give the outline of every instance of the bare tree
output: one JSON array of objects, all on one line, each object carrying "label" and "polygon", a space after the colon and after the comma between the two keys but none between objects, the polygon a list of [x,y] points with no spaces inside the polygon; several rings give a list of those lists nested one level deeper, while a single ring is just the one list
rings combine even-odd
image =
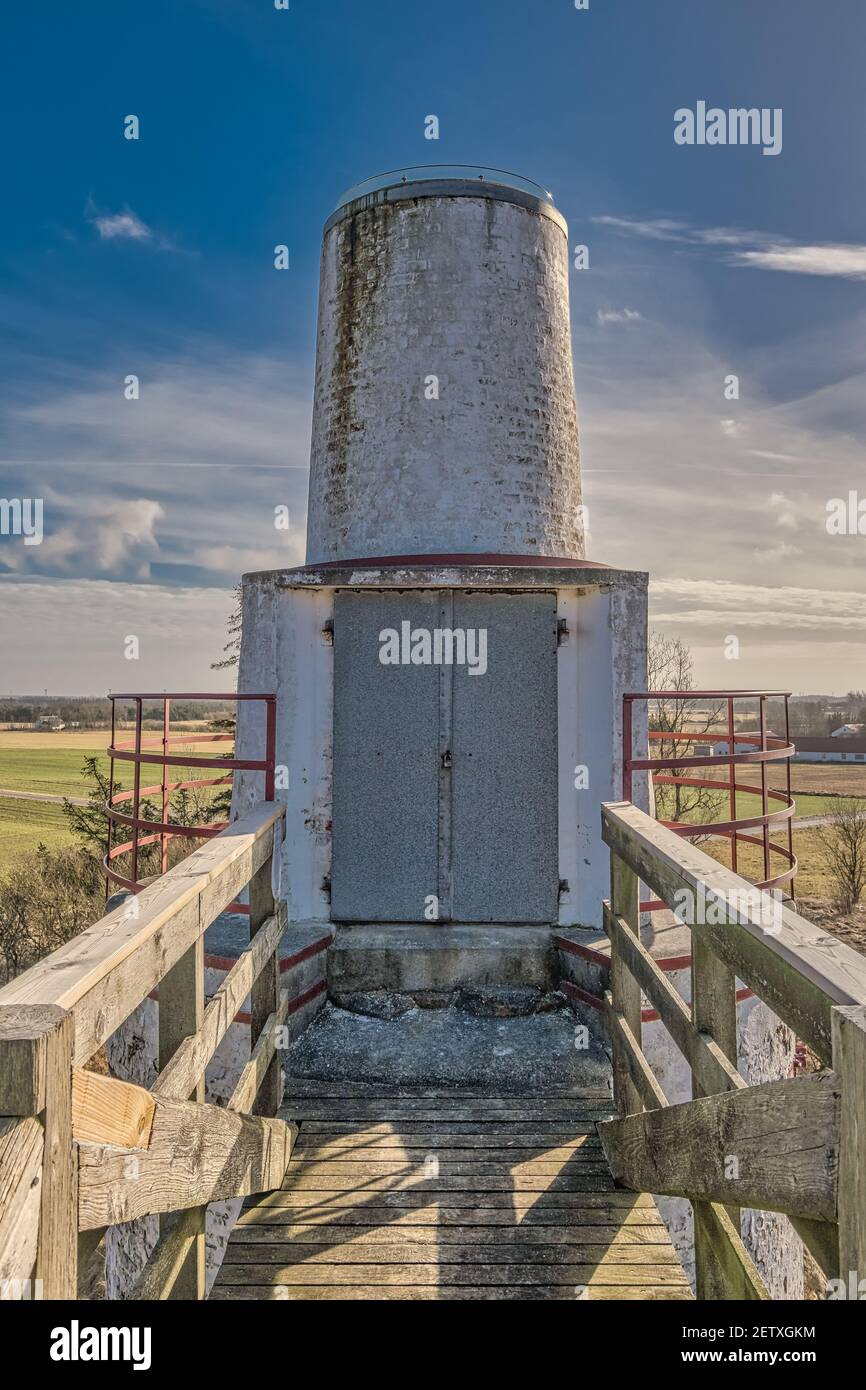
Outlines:
[{"label": "bare tree", "polygon": [[827,821],[818,827],[818,837],[834,877],[836,886],[835,901],[842,912],[850,912],[859,901],[866,882],[866,815],[861,802],[853,799],[843,799],[835,806]]},{"label": "bare tree", "polygon": [[234,588],[234,599],[232,608],[227,621],[227,640],[223,647],[224,657],[210,664],[212,669],[216,670],[237,666],[239,661],[242,625],[242,583],[237,583]]},{"label": "bare tree", "polygon": [[0,879],[0,978],[9,979],[73,937],[99,917],[101,910],[102,873],[98,861],[84,849],[69,845],[53,850],[40,843],[34,852],[19,859]]},{"label": "bare tree", "polygon": [[[709,732],[718,726],[723,710],[721,703],[698,709],[694,701],[685,699],[660,699],[649,705],[649,727],[664,736],[651,741],[651,756],[666,759],[694,755],[694,743],[718,736]],[[674,766],[653,777],[657,819],[678,822],[706,823],[717,820],[725,799],[724,791],[701,787],[660,783],[659,776],[704,776],[707,769]],[[667,638],[657,630],[649,635],[648,656],[648,690],[685,692],[694,689],[693,665],[690,649],[678,638]]]}]

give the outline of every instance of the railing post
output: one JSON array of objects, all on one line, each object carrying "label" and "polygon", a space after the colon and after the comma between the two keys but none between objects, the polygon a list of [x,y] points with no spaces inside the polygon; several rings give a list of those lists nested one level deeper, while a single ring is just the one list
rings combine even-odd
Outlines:
[{"label": "railing post", "polygon": [[[201,933],[195,942],[166,974],[159,985],[159,1070],[167,1065],[184,1039],[197,1033],[201,1026],[204,1010],[204,939]],[[205,1233],[207,1206],[196,1208],[198,1230],[171,1291],[170,1298],[187,1300],[204,1298],[206,1285],[206,1262]],[[204,1074],[199,1077],[190,1099],[202,1104],[205,1098]],[[161,1217],[160,1228],[164,1232],[171,1216]]]},{"label": "railing post", "polygon": [[[712,953],[702,937],[696,909],[693,917],[691,933],[691,966],[692,1020],[695,1028],[711,1037],[736,1068],[737,1062],[736,978],[732,971]],[[697,1299],[722,1299],[730,1297],[727,1286],[718,1284],[719,1267],[713,1248],[717,1228],[706,1203],[693,1202],[696,1288]],[[740,1231],[740,1210],[735,1207],[727,1207],[726,1211],[738,1236]],[[692,1077],[692,1097],[698,1099],[708,1093],[693,1072]]]},{"label": "railing post", "polygon": [[[43,1133],[35,1272],[37,1297],[55,1300],[77,1298],[78,1191],[76,1153],[72,1132],[72,1066],[74,1023],[72,1015],[57,1006],[10,1006],[0,1009],[0,1114],[13,1118],[38,1117]],[[33,1271],[20,1271],[25,1283]]]},{"label": "railing post", "polygon": [[[252,1050],[270,1016],[275,1012],[279,1004],[280,984],[278,951],[276,949],[263,968],[251,991],[250,1046]],[[249,885],[250,931],[251,939],[265,920],[277,910],[272,891],[272,853],[251,880]],[[253,1109],[254,1114],[272,1116],[276,1114],[282,1099],[281,1069],[279,1055],[275,1054],[263,1078]]]},{"label": "railing post", "polygon": [[[641,987],[624,963],[615,940],[611,940],[611,992],[614,1009],[621,1015],[631,1031],[639,1048],[641,1044]],[[628,864],[612,851],[611,856],[611,907],[613,915],[622,919],[639,940],[640,917],[638,877]],[[614,1038],[613,1060],[614,1098],[619,1112],[623,1115],[642,1111],[644,1107],[618,1043]]]},{"label": "railing post", "polygon": [[866,1280],[866,1119],[866,1006],[841,1006],[832,1009],[832,1062],[841,1085],[838,1187],[839,1273],[849,1296],[857,1299],[862,1280]]}]

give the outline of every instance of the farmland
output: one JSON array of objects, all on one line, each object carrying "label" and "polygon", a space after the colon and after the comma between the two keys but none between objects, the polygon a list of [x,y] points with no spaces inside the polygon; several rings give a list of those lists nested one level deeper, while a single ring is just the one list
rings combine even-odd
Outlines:
[{"label": "farmland", "polygon": [[[111,737],[109,731],[85,731],[65,730],[58,733],[0,731],[0,872],[17,858],[34,850],[40,842],[54,848],[73,841],[60,802],[27,800],[4,796],[3,792],[29,792],[43,796],[80,798],[87,797],[93,788],[83,778],[83,765],[86,757],[95,755],[100,772],[108,776],[110,762],[104,751]],[[172,779],[210,777],[209,770],[176,768],[171,771]],[[177,745],[174,752],[214,752],[214,745],[194,746],[194,732],[190,732],[190,745]],[[131,784],[131,764],[117,764],[116,771],[124,787]],[[160,768],[148,768],[144,780],[156,783],[160,776]],[[130,734],[124,730],[123,739],[128,741]],[[210,726],[201,721],[202,731]]]},{"label": "farmland", "polygon": [[[795,830],[793,838],[794,852],[799,862],[799,870],[796,878],[795,891],[797,897],[829,899],[833,892],[833,879],[826,861],[818,830],[810,829],[801,831]],[[759,882],[764,878],[762,851],[758,846],[740,845],[738,851],[738,871],[752,882]],[[730,866],[730,851],[728,845],[718,840],[705,842],[701,845],[702,849],[723,864]],[[774,856],[772,872],[780,872],[783,866],[782,859]],[[787,847],[787,838],[775,837],[776,841]]]}]

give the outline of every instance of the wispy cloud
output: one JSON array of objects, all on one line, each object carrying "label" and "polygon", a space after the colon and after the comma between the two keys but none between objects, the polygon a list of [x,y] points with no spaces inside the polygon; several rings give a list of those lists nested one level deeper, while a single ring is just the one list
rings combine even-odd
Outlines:
[{"label": "wispy cloud", "polygon": [[[7,405],[0,415],[0,463],[6,494],[43,497],[45,538],[40,546],[0,546],[0,569],[19,576],[52,575],[64,580],[110,578],[125,582],[169,581],[182,585],[231,585],[243,570],[287,567],[303,561],[310,402],[299,377],[280,361],[259,355],[206,357],[199,344],[199,357],[137,361],[141,394],[138,400],[125,399],[122,374],[75,373],[63,390],[35,383],[30,397]],[[276,529],[276,507],[289,507],[291,530]]]},{"label": "wispy cloud", "polygon": [[[6,674],[20,692],[48,689],[50,693],[103,694],[110,689],[197,689],[210,662],[220,657],[232,600],[231,589],[68,579],[63,582],[0,576],[0,642],[9,657]],[[133,674],[125,640],[132,633],[139,639],[139,656]],[[231,682],[220,681],[221,689]]]},{"label": "wispy cloud", "polygon": [[596,316],[597,322],[601,325],[626,323],[639,321],[643,318],[640,312],[627,307],[621,310],[598,310]]},{"label": "wispy cloud", "polygon": [[723,250],[728,264],[742,267],[808,275],[828,276],[851,279],[866,279],[866,245],[833,243],[799,244],[788,238],[755,231],[720,227],[700,228],[678,220],[661,218],[647,220],[602,216],[592,219],[596,223],[626,234],[652,240],[673,242],[698,247]]},{"label": "wispy cloud", "polygon": [[137,213],[127,206],[120,211],[112,212],[101,210],[89,199],[85,209],[85,216],[95,229],[101,241],[130,241],[149,245],[158,250],[174,250],[173,243],[166,237],[147,224]]},{"label": "wispy cloud", "polygon": [[682,624],[722,623],[734,631],[739,628],[767,628],[777,631],[795,627],[819,635],[828,628],[866,633],[866,606],[861,593],[851,590],[814,589],[796,586],[769,587],[721,579],[705,580],[673,579],[654,582],[652,589],[656,605],[655,621]]},{"label": "wispy cloud", "polygon": [[755,268],[801,274],[831,276],[852,279],[866,279],[866,246],[831,244],[807,245],[800,246],[780,243],[766,250],[745,250],[736,257],[737,263]]}]

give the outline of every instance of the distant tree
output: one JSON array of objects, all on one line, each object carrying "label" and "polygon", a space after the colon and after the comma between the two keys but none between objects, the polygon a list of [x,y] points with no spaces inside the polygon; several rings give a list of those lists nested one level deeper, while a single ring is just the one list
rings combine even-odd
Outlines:
[{"label": "distant tree", "polygon": [[[235,586],[233,605],[227,621],[227,641],[223,648],[224,656],[221,660],[211,663],[211,669],[224,669],[237,666],[239,662],[242,630],[242,586],[240,582]],[[215,819],[228,820],[230,814],[232,790],[231,784],[215,792],[211,803]],[[213,732],[228,732],[234,734],[236,730],[236,714],[213,719],[210,726]],[[230,758],[234,753],[234,746],[223,756]]]},{"label": "distant tree", "polygon": [[835,804],[826,821],[817,828],[817,834],[835,881],[835,901],[842,912],[850,912],[859,901],[866,883],[866,817],[862,802],[854,799],[844,799]]},{"label": "distant tree", "polygon": [[[64,798],[63,811],[69,828],[86,852],[100,864],[105,851],[108,833],[108,820],[105,808],[110,794],[110,781],[100,769],[96,756],[85,756],[82,767],[82,778],[89,789],[87,805],[79,806]],[[183,827],[202,825],[227,818],[222,813],[220,792],[210,794],[207,788],[183,788],[171,793],[169,799],[169,820],[174,824]],[[141,848],[139,852],[138,879],[160,873],[160,845],[156,843]],[[178,836],[169,841],[169,865],[174,866],[200,844],[197,838]],[[139,804],[139,818],[148,821],[160,821],[162,808],[146,797]],[[131,801],[122,803],[120,808],[131,814],[132,805]],[[123,790],[123,784],[115,779],[114,794]]]},{"label": "distant tree", "polygon": [[[649,727],[664,736],[651,742],[650,756],[666,759],[694,755],[694,742],[707,742],[708,736],[717,737],[723,707],[720,703],[699,708],[697,702],[683,698],[650,702]],[[657,818],[666,821],[704,823],[717,820],[725,799],[724,792],[707,788],[660,784],[657,777],[665,774],[673,776],[706,775],[708,769],[676,766],[654,776],[653,781]],[[648,690],[685,692],[694,689],[693,664],[690,649],[678,638],[667,638],[657,630],[650,633],[648,649]],[[685,743],[684,735],[688,735],[691,743]]]}]

